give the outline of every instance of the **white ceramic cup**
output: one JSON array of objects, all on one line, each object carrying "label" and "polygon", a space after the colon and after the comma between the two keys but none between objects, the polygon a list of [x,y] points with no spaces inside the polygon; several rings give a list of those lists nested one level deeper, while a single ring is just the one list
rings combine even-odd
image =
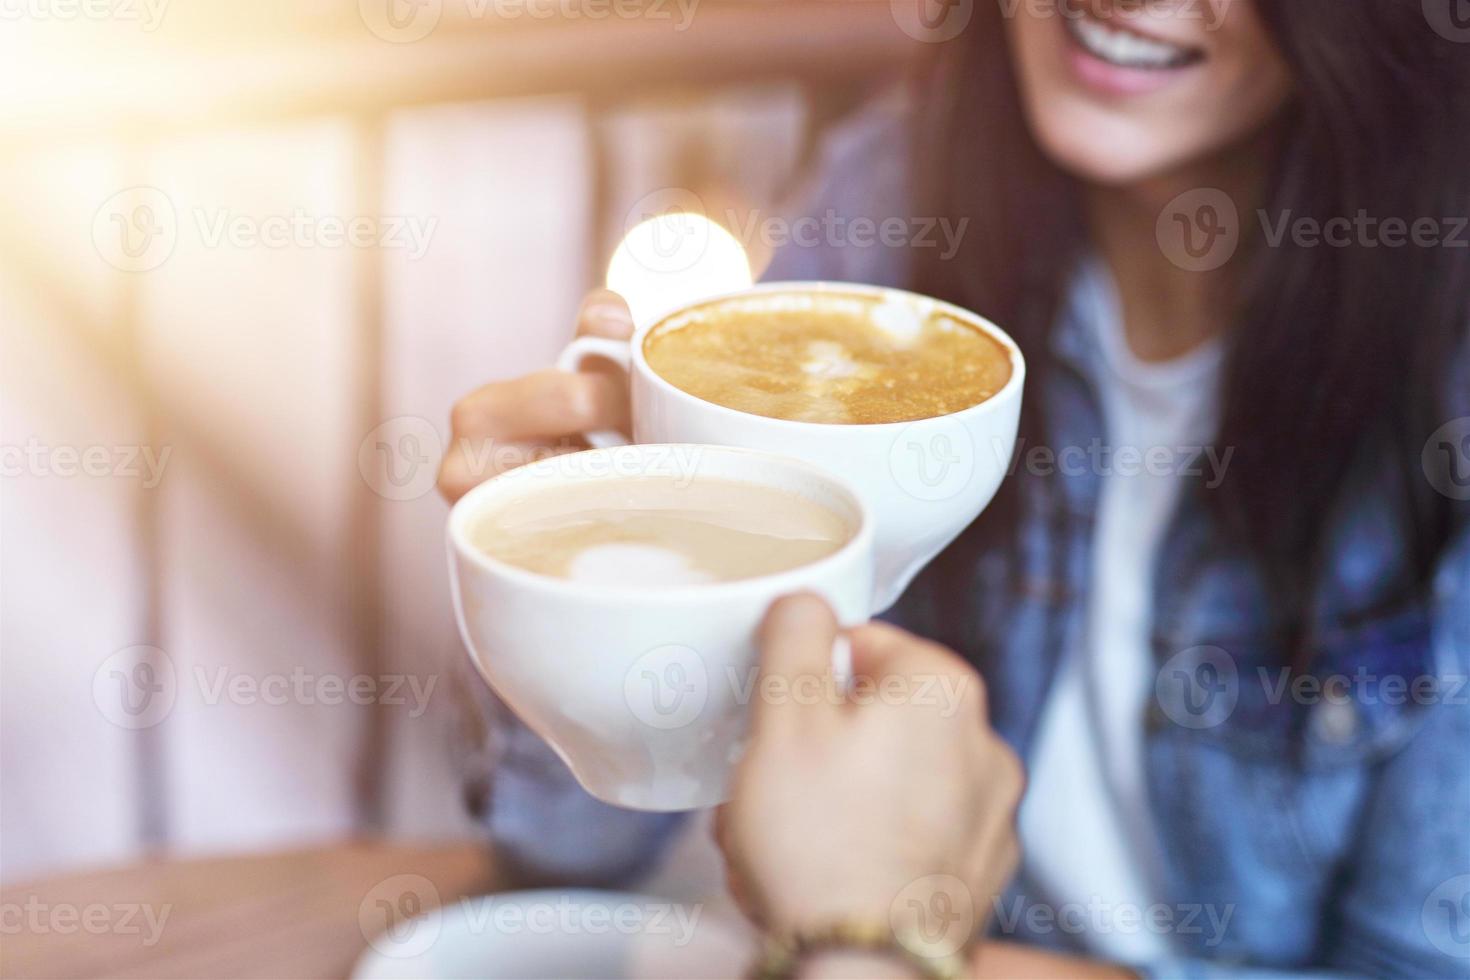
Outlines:
[{"label": "white ceramic cup", "polygon": [[[722,803],[730,771],[742,751],[749,701],[756,696],[757,628],[774,599],[800,591],[812,591],[827,599],[843,625],[856,625],[868,619],[873,570],[873,525],[860,497],[840,480],[804,462],[750,450],[700,445],[641,445],[586,451],[538,461],[504,473],[471,490],[450,512],[447,535],[454,606],[462,636],[481,674],[514,712],[559,754],[585,789],[606,802],[637,810],[684,810]],[[569,483],[646,477],[663,480],[720,479],[786,490],[834,510],[853,527],[852,537],[831,556],[780,573],[743,580],[662,588],[595,585],[537,574],[494,559],[471,544],[470,531],[482,515],[507,501]]]},{"label": "white ceramic cup", "polygon": [[[630,374],[634,442],[639,443],[703,443],[765,450],[809,461],[849,482],[866,502],[875,522],[875,587],[871,612],[881,612],[894,604],[916,574],[988,506],[1007,472],[1016,440],[1025,374],[1025,361],[1015,342],[994,324],[954,305],[906,291],[873,286],[820,282],[777,282],[709,299],[639,325],[630,342],[584,337],[571,342],[557,362],[560,370],[578,371],[588,358],[606,358],[622,366]],[[781,420],[746,413],[705,401],[676,387],[649,368],[642,343],[652,329],[687,310],[733,300],[765,297],[774,302],[792,294],[834,294],[874,298],[881,304],[909,305],[923,317],[938,310],[987,334],[1003,346],[1010,356],[1011,379],[991,398],[951,415],[908,422],[844,425]],[[592,446],[609,446],[626,442],[618,433],[596,432],[585,434]]]}]

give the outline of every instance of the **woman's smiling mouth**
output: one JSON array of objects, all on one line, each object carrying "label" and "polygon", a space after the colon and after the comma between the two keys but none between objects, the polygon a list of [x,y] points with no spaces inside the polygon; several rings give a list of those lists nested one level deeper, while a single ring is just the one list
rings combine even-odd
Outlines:
[{"label": "woman's smiling mouth", "polygon": [[1068,18],[1067,23],[1072,37],[1091,55],[1120,67],[1157,70],[1183,67],[1204,60],[1203,50],[1174,44],[1145,36],[1128,28],[1115,26],[1089,16]]},{"label": "woman's smiling mouth", "polygon": [[1103,19],[1088,12],[1062,17],[1070,43],[1070,61],[1083,82],[1090,87],[1112,95],[1142,94],[1164,87],[1181,75],[1184,70],[1203,63],[1207,57],[1204,49],[1170,42],[1141,32],[1111,19]]}]

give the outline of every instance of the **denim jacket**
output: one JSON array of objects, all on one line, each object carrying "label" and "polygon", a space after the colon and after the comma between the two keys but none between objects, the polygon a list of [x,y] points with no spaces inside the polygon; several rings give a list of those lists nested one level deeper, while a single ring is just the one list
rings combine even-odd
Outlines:
[{"label": "denim jacket", "polygon": [[[1259,978],[1297,976],[1470,978],[1470,530],[1463,499],[1431,587],[1414,586],[1396,517],[1408,504],[1400,477],[1372,451],[1373,433],[1364,433],[1364,450],[1330,516],[1328,574],[1313,597],[1311,675],[1289,681],[1266,609],[1264,586],[1238,544],[1216,527],[1197,493],[1184,492],[1157,560],[1152,642],[1159,673],[1144,725],[1148,794],[1165,860],[1168,960],[1129,965],[1149,976]],[[1020,548],[983,553],[960,573],[945,562],[920,575],[893,615],[907,627],[948,644],[976,664],[987,680],[993,725],[1025,758],[1062,651],[1078,643],[1086,605],[1093,527],[1101,479],[1096,466],[1063,466],[1068,446],[1081,453],[1106,441],[1090,374],[1089,332],[1074,322],[1086,309],[1074,302],[1054,333],[1055,369],[1042,392],[1055,466],[1018,465],[1010,479],[1021,480]],[[488,798],[487,821],[498,844],[548,875],[578,879],[627,877],[651,863],[681,817],[620,811],[589,799],[535,736],[509,723]],[[882,106],[832,135],[808,195],[809,214],[872,218],[905,215],[903,109]],[[844,280],[904,285],[908,252],[889,245],[829,243],[780,251],[767,278]],[[1086,930],[1059,928],[1056,909],[1035,917],[1023,877],[995,905],[992,931],[1006,938],[1086,954]],[[1470,373],[1462,361],[1453,368],[1460,415],[1470,417]],[[959,621],[935,602],[958,591],[973,598]]]}]

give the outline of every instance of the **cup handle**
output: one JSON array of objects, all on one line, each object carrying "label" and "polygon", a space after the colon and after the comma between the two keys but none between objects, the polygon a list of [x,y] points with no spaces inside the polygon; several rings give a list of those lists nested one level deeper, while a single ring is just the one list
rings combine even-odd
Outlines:
[{"label": "cup handle", "polygon": [[[631,379],[631,344],[626,341],[584,336],[575,339],[563,349],[555,364],[558,370],[574,373],[580,371],[586,360],[593,357],[604,358],[613,362]],[[602,430],[582,433],[590,446],[594,448],[610,448],[629,444],[629,440],[617,431]]]}]

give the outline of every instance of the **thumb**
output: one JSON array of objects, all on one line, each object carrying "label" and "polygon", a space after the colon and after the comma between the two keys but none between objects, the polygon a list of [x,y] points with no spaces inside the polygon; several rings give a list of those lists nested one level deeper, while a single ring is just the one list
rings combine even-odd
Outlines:
[{"label": "thumb", "polygon": [[[770,608],[760,628],[761,664],[761,681],[774,677],[783,678],[788,688],[799,677],[825,678],[831,671],[834,642],[838,632],[838,625],[832,610],[824,600],[812,593],[802,593],[777,600]],[[757,698],[753,713],[759,718],[800,709],[793,698],[785,698],[778,704],[768,704]],[[766,690],[763,683],[757,690]]]},{"label": "thumb", "polygon": [[630,339],[634,332],[634,323],[629,306],[620,294],[608,289],[594,289],[586,295],[579,311],[576,332],[578,336],[591,336],[619,340]]}]

